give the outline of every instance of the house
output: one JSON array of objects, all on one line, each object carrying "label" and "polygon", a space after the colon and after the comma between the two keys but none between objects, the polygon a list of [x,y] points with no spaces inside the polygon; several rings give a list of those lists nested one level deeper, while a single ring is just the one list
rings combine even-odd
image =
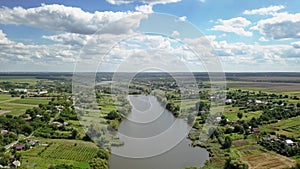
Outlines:
[{"label": "house", "polygon": [[17,160],[15,161],[13,161],[12,165],[13,164],[15,168],[17,168],[21,166],[21,162]]},{"label": "house", "polygon": [[217,118],[216,116],[216,121],[219,122],[223,119],[219,116]]},{"label": "house", "polygon": [[51,123],[55,125],[58,127],[62,127],[64,125],[62,123],[55,121]]},{"label": "house", "polygon": [[261,132],[260,131],[259,128],[252,128],[252,132],[253,134],[257,134]]},{"label": "house", "polygon": [[30,144],[32,146],[37,145],[35,144],[40,144],[40,141],[38,140],[29,140],[27,141],[29,145]]},{"label": "house", "polygon": [[29,121],[33,118],[29,116],[29,117],[24,118],[25,121]]},{"label": "house", "polygon": [[15,150],[25,150],[26,149],[26,145],[24,144],[14,144],[13,147]]},{"label": "house", "polygon": [[232,99],[228,99],[224,102],[228,104],[229,104],[233,102]]},{"label": "house", "polygon": [[264,103],[260,100],[255,100],[255,103],[257,104],[261,104]]},{"label": "house", "polygon": [[21,93],[27,93],[28,92],[27,89],[26,89],[17,88],[13,90]]},{"label": "house", "polygon": [[37,93],[41,95],[42,94],[47,94],[49,92],[45,90],[46,91],[41,91]]},{"label": "house", "polygon": [[1,133],[1,135],[5,135],[8,134],[8,130],[2,130]]},{"label": "house", "polygon": [[36,117],[40,118],[44,117],[43,116],[39,114],[37,115],[36,116]]},{"label": "house", "polygon": [[291,140],[289,139],[288,139],[286,140],[285,141],[285,142],[287,145],[291,145],[295,143]]}]

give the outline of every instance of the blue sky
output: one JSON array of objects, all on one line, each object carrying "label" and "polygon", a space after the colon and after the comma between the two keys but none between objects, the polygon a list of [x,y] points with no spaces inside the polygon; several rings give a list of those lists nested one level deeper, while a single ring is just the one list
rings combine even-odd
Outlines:
[{"label": "blue sky", "polygon": [[[209,48],[213,49],[215,57],[219,60],[224,71],[245,71],[249,72],[270,71],[300,71],[300,1],[290,0],[285,1],[273,0],[255,0],[251,1],[231,0],[130,0],[89,0],[85,1],[73,0],[64,1],[54,0],[48,1],[28,0],[24,1],[18,0],[5,0],[0,2],[0,71],[72,71],[85,52],[85,58],[99,59],[100,53],[86,51],[82,49],[101,48],[111,48],[116,40],[137,33],[138,27],[143,27],[143,21],[146,17],[138,17],[132,20],[132,16],[142,14],[149,17],[155,13],[168,14],[178,18],[187,29],[190,22],[198,29],[210,44]],[[193,71],[204,71],[205,63],[191,59],[191,54],[184,55],[184,47],[174,43],[170,38],[164,38],[157,36],[151,38],[146,35],[123,42],[129,44],[133,42],[143,44],[136,47],[120,44],[112,49],[108,57],[100,59],[102,63],[101,71],[115,71],[119,65],[126,61],[130,61],[138,56],[139,61],[143,63],[152,60],[156,60],[152,65],[163,62],[168,57],[173,59],[166,65],[175,65],[169,70],[180,71],[176,65],[179,60],[188,66]],[[196,37],[184,37],[181,31],[173,27],[164,26],[164,28],[160,27],[162,22],[167,22],[168,19],[158,21],[153,19],[147,26],[154,30],[169,30],[171,35],[190,45],[205,44]],[[101,38],[97,40],[98,44],[90,43],[89,39],[100,29]],[[114,23],[121,19],[123,25]],[[155,53],[163,54],[164,59]],[[152,59],[156,56],[162,60]],[[93,55],[86,58],[87,53]],[[86,47],[87,44],[95,46]],[[157,47],[152,46],[157,43]]]}]

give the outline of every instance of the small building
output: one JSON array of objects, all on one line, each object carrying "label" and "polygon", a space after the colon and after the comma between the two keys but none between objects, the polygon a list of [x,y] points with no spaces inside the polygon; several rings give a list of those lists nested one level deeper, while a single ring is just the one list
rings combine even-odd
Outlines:
[{"label": "small building", "polygon": [[24,144],[14,144],[13,147],[14,149],[20,151],[21,150],[25,150],[26,149],[26,145]]},{"label": "small building", "polygon": [[34,145],[40,144],[40,141],[38,140],[29,140],[26,142],[32,146],[36,146]]},{"label": "small building", "polygon": [[29,116],[29,117],[24,118],[25,121],[29,121],[33,118]]},{"label": "small building", "polygon": [[217,118],[216,116],[216,121],[219,122],[223,119],[219,116]]},{"label": "small building", "polygon": [[253,134],[257,134],[261,132],[260,131],[259,128],[252,128],[252,132]]},{"label": "small building", "polygon": [[40,118],[44,117],[43,116],[39,114],[37,115],[36,116],[36,117]]},{"label": "small building", "polygon": [[37,93],[41,95],[42,94],[47,94],[49,92],[45,90],[46,91],[40,91]]},{"label": "small building", "polygon": [[224,102],[228,104],[229,104],[233,102],[232,99],[228,99]]},{"label": "small building", "polygon": [[12,165],[13,164],[15,168],[17,168],[21,166],[21,162],[17,160],[13,161]]},{"label": "small building", "polygon": [[62,127],[64,125],[62,123],[55,121],[51,123],[55,125],[58,127]]},{"label": "small building", "polygon": [[289,139],[288,139],[286,140],[285,141],[287,145],[291,145],[295,143],[291,140]]},{"label": "small building", "polygon": [[26,89],[17,88],[13,90],[19,92],[23,93],[27,93],[28,92],[27,89]]},{"label": "small building", "polygon": [[8,134],[8,130],[2,130],[1,133],[1,135],[5,135]]},{"label": "small building", "polygon": [[257,104],[261,104],[264,103],[260,100],[255,100],[255,103]]}]

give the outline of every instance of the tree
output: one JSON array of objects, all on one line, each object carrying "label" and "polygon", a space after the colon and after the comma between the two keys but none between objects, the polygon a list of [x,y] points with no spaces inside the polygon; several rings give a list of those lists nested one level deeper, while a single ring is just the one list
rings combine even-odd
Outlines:
[{"label": "tree", "polygon": [[228,136],[226,136],[225,139],[223,146],[224,149],[230,148],[232,144],[232,139]]},{"label": "tree", "polygon": [[91,160],[89,164],[91,169],[108,169],[108,162],[105,160],[99,158],[95,158]]},{"label": "tree", "polygon": [[237,115],[237,116],[240,120],[241,118],[242,120],[243,114],[242,112],[238,112]]},{"label": "tree", "polygon": [[97,158],[105,159],[108,160],[109,158],[109,152],[107,152],[107,151],[103,149],[99,149],[99,151],[97,153]]},{"label": "tree", "polygon": [[230,158],[228,159],[227,159],[225,164],[224,169],[248,169],[248,165],[238,160],[233,160]]},{"label": "tree", "polygon": [[72,132],[72,136],[71,137],[72,139],[76,139],[77,135],[78,135],[78,131],[75,129],[73,129]]},{"label": "tree", "polygon": [[109,113],[108,114],[106,118],[110,120],[120,120],[121,119],[121,115],[116,111],[114,110]]},{"label": "tree", "polygon": [[50,166],[49,169],[78,169],[74,167],[75,166],[63,164],[61,164],[54,166]]}]

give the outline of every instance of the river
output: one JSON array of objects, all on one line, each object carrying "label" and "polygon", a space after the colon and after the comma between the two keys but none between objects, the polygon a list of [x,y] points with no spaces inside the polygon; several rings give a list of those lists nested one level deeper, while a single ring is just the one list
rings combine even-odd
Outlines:
[{"label": "river", "polygon": [[[198,147],[190,147],[191,141],[185,137],[174,147],[163,153],[152,157],[150,156],[143,158],[128,158],[128,156],[133,157],[140,153],[145,153],[145,156],[157,153],[158,147],[161,142],[153,143],[149,143],[149,145],[144,145],[138,142],[136,143],[130,139],[131,137],[136,138],[142,138],[153,137],[162,133],[167,130],[172,126],[176,132],[187,128],[187,123],[183,120],[174,118],[171,112],[168,111],[163,108],[154,96],[129,96],[128,98],[133,108],[132,111],[127,118],[122,121],[119,127],[118,135],[121,140],[124,141],[124,145],[120,147],[112,147],[112,152],[109,163],[111,169],[182,169],[186,167],[196,166],[199,167],[204,165],[205,161],[209,159],[209,153],[206,149]],[[178,138],[174,133],[167,136],[163,142],[169,144],[175,144],[172,141]]]}]

